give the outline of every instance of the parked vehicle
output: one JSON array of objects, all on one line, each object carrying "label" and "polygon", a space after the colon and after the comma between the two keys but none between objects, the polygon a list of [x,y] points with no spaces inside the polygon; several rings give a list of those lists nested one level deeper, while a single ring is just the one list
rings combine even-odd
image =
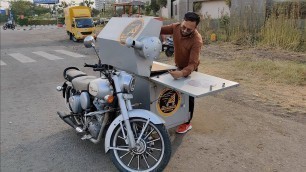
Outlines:
[{"label": "parked vehicle", "polygon": [[99,18],[101,19],[96,19],[98,20],[94,21],[95,26],[99,25],[103,25],[108,24],[106,23],[110,20],[106,18]]},{"label": "parked vehicle", "polygon": [[167,57],[171,57],[174,53],[174,49],[173,38],[171,37],[167,37],[165,44],[164,42],[162,46],[162,51],[164,51]]},{"label": "parked vehicle", "polygon": [[91,10],[89,7],[83,6],[74,6],[72,7],[68,7],[64,9],[65,17],[66,30],[69,37],[69,38],[75,42],[79,42],[77,41],[82,40],[87,36],[90,35],[96,38],[96,30],[91,14]]},{"label": "parked vehicle", "polygon": [[[59,117],[72,127],[79,133],[83,134],[82,140],[89,140],[94,143],[98,143],[104,138],[106,152],[110,152],[112,161],[119,171],[162,171],[168,163],[171,155],[171,144],[169,135],[162,119],[152,112],[142,109],[133,109],[137,104],[132,105],[131,102],[135,85],[135,81],[134,76],[124,71],[120,71],[109,65],[102,64],[99,57],[99,63],[92,65],[85,63],[84,67],[89,67],[96,71],[100,72],[101,77],[89,76],[75,67],[69,67],[64,70],[63,74],[66,81],[62,86],[58,86],[57,90],[62,92],[65,101],[70,111],[69,115],[58,111]],[[84,41],[85,47],[94,47],[94,38],[91,36],[87,36]],[[152,45],[153,38],[145,39],[138,45],[142,44],[147,47]],[[161,47],[161,43],[155,40],[155,45]],[[130,47],[133,45],[131,40]]]},{"label": "parked vehicle", "polygon": [[15,26],[12,21],[10,21],[6,22],[3,26],[3,29],[6,30],[6,29],[10,29],[14,30],[15,28]]}]

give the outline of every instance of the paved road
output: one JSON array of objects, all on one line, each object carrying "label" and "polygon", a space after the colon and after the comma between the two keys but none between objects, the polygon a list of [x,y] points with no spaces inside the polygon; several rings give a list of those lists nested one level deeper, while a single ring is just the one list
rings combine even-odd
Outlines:
[{"label": "paved road", "polygon": [[[82,44],[69,41],[64,29],[46,29],[44,30],[12,31],[1,31],[1,162],[1,171],[77,171],[116,171],[109,158],[104,152],[104,143],[95,145],[90,142],[80,140],[79,136],[56,115],[56,111],[66,111],[61,94],[54,89],[63,82],[62,71],[68,66],[77,66],[89,74],[94,74],[91,70],[82,68],[83,62],[92,63],[96,62],[95,52],[91,49],[85,49]],[[193,124],[193,128],[187,135],[177,135],[170,131],[173,149],[172,157],[165,171],[231,171],[235,172],[254,171],[305,171],[306,154],[305,147],[306,143],[305,134],[306,128],[303,124],[277,117],[225,99],[221,96],[210,96],[205,98],[197,99]],[[239,88],[227,91],[234,95],[239,93]]]},{"label": "paved road", "polygon": [[[116,171],[108,157],[104,154],[103,143],[96,145],[89,142],[80,140],[73,130],[60,120],[56,114],[57,110],[62,111],[66,110],[60,93],[55,90],[56,86],[62,83],[63,79],[62,74],[63,69],[68,66],[77,66],[82,67],[84,62],[91,63],[97,62],[92,49],[84,49],[82,43],[70,42],[67,38],[63,29],[55,30],[49,30],[32,30],[20,32],[16,31],[1,31],[1,171],[106,171]],[[92,72],[85,69],[87,73],[95,74]]]}]

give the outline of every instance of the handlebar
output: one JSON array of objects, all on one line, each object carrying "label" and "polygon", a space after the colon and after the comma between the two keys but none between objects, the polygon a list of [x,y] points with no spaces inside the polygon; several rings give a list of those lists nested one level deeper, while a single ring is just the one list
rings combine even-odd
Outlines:
[{"label": "handlebar", "polygon": [[103,71],[109,69],[113,69],[113,67],[109,65],[105,64],[96,64],[92,65],[90,64],[84,63],[84,67],[89,67],[93,68],[93,71]]},{"label": "handlebar", "polygon": [[85,63],[84,62],[84,67],[86,67],[97,68],[99,66],[97,64],[93,65]]}]

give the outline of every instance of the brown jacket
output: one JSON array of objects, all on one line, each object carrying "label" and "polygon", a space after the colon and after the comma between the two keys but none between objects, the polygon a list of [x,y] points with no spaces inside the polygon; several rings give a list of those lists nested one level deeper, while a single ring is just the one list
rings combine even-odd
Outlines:
[{"label": "brown jacket", "polygon": [[183,37],[181,34],[180,27],[180,23],[175,23],[170,25],[164,26],[161,29],[161,34],[169,34],[173,35],[174,47],[175,64],[183,73],[185,77],[189,75],[195,70],[196,70],[200,62],[199,57],[203,42],[201,36],[197,30],[191,35],[187,37]]}]

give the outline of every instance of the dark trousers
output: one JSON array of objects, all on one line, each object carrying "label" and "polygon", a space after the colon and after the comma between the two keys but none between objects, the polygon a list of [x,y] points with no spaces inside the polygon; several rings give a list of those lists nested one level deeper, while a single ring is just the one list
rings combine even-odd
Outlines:
[{"label": "dark trousers", "polygon": [[188,122],[185,124],[189,124],[191,121],[193,116],[194,106],[194,97],[189,96],[189,108],[190,118]]},{"label": "dark trousers", "polygon": [[[190,96],[189,97],[189,109],[190,117],[189,121],[185,124],[190,124],[191,121],[193,116],[194,108],[194,97]],[[198,69],[194,70],[197,71],[198,71]]]}]

